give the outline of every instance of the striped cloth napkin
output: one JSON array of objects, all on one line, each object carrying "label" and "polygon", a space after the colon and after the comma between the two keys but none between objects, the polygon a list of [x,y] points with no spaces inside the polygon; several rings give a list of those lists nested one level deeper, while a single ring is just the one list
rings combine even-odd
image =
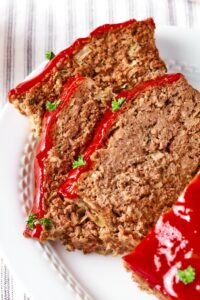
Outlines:
[{"label": "striped cloth napkin", "polygon": [[[71,43],[76,38],[87,35],[93,28],[105,23],[120,22],[131,18],[142,19],[153,16],[157,25],[172,25],[185,27],[200,28],[200,0],[99,0],[5,0],[0,0],[0,113],[7,101],[6,97],[7,91],[21,81],[37,66],[44,61],[45,53],[48,50],[52,50],[57,53]],[[25,287],[21,287],[16,278],[13,278],[2,257],[0,261],[1,269],[0,277],[1,289],[1,300],[26,300],[28,299],[24,292]]]}]

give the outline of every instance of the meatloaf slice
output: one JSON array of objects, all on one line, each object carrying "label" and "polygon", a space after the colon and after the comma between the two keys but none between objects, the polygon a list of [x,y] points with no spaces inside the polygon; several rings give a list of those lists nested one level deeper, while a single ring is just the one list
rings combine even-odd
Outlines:
[{"label": "meatloaf slice", "polygon": [[42,135],[37,146],[35,161],[35,197],[32,210],[29,216],[25,232],[25,236],[38,238],[43,242],[50,239],[60,239],[65,243],[68,250],[81,249],[85,252],[98,251],[105,252],[100,241],[97,226],[94,222],[90,221],[85,213],[85,207],[82,203],[70,201],[65,201],[57,194],[57,188],[65,178],[72,165],[73,161],[77,160],[78,154],[82,152],[90,141],[96,126],[102,115],[107,107],[112,95],[103,93],[97,88],[92,80],[78,76],[68,81],[64,87],[55,111],[51,106],[49,111],[45,113],[42,131]]},{"label": "meatloaf slice", "polygon": [[48,63],[42,73],[34,78],[19,85],[14,89],[9,92],[9,101],[24,114],[30,117],[36,134],[40,132],[43,116],[46,110],[46,102],[49,101],[53,102],[58,98],[62,90],[64,84],[68,78],[77,74],[92,78],[98,86],[105,90],[109,86],[114,92],[134,86],[137,83],[147,79],[153,78],[159,75],[164,74],[166,70],[164,62],[160,59],[159,54],[154,41],[154,32],[155,26],[152,18],[139,22],[132,20],[120,24],[104,25],[92,32],[88,38],[80,39],[75,42],[71,47],[62,51]]},{"label": "meatloaf slice", "polygon": [[200,296],[199,291],[200,267],[200,224],[199,220],[200,210],[200,176],[198,173],[195,177],[184,190],[176,203],[169,212],[163,214],[153,228],[136,248],[130,253],[123,257],[126,267],[133,272],[133,277],[139,284],[142,289],[146,289],[148,292],[152,293],[160,299],[165,299],[198,300]]},{"label": "meatloaf slice", "polygon": [[[113,112],[109,109],[104,115],[100,130],[97,128],[97,135],[83,156],[87,164],[77,178],[77,194],[86,204],[91,217],[95,222],[98,215],[98,226],[101,227],[100,236],[104,243],[117,243],[120,249],[132,248],[145,236],[147,232],[155,223],[161,214],[169,209],[199,168],[200,164],[200,93],[191,87],[181,74],[169,75],[141,84],[131,91],[123,92],[118,96],[118,101],[124,99],[125,101],[121,108]],[[59,192],[68,199],[72,194],[69,188],[73,176],[73,169],[61,187]],[[98,138],[102,139],[101,143],[96,147]],[[119,251],[114,245],[114,250]],[[104,134],[103,139],[100,132]]]}]

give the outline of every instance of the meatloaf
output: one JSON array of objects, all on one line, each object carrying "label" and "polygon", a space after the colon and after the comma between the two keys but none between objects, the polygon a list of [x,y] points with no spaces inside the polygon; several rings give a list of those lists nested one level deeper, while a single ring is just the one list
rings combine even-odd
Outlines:
[{"label": "meatloaf", "polygon": [[42,73],[34,78],[19,85],[14,89],[9,92],[9,101],[22,113],[30,117],[35,134],[40,133],[43,116],[46,110],[46,101],[53,102],[58,99],[64,84],[69,77],[78,74],[92,78],[98,86],[104,89],[110,88],[112,91],[117,92],[126,88],[132,87],[139,82],[164,74],[166,70],[164,62],[160,59],[158,51],[155,44],[154,35],[155,24],[151,18],[140,22],[133,20],[120,24],[104,25],[92,32],[88,38],[80,39],[75,42],[71,47],[62,51],[48,63]]},{"label": "meatloaf", "polygon": [[161,216],[156,224],[139,245],[130,253],[123,257],[125,262],[125,266],[133,272],[133,278],[139,283],[140,287],[154,294],[160,299],[165,299],[198,300],[200,296],[199,291],[200,267],[200,246],[199,242],[200,236],[200,224],[199,220],[200,210],[200,176],[198,173],[195,177],[184,190],[176,203],[170,211]]},{"label": "meatloaf", "polygon": [[93,81],[88,78],[86,79],[79,75],[70,80],[63,86],[63,91],[57,103],[57,107],[46,112],[43,122],[42,135],[38,143],[35,158],[35,197],[33,207],[29,217],[25,232],[25,236],[39,238],[42,242],[49,240],[60,239],[66,246],[68,250],[81,249],[87,253],[92,251],[105,252],[102,243],[99,238],[98,228],[96,224],[88,218],[85,212],[85,206],[77,201],[63,201],[62,197],[57,193],[58,187],[65,178],[73,163],[82,152],[90,141],[96,126],[107,108],[108,102],[112,99],[112,94],[106,94],[97,88]]},{"label": "meatloaf", "polygon": [[[59,191],[66,200],[73,198],[81,199],[87,206],[87,214],[100,228],[100,239],[115,252],[131,249],[142,239],[158,219],[161,214],[169,209],[199,168],[200,164],[200,93],[191,87],[183,76],[179,74],[174,74],[161,77],[141,84],[132,90],[120,93],[116,100],[112,102],[112,110],[108,109],[103,117],[91,143],[83,154],[86,166],[79,168],[79,174],[71,170]],[[121,101],[121,105],[115,110],[116,103]]]}]

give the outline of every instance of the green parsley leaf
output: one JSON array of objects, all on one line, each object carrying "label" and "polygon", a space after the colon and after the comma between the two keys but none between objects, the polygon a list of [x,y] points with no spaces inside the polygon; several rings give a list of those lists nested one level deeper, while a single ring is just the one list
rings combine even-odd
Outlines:
[{"label": "green parsley leaf", "polygon": [[30,214],[28,217],[27,223],[29,227],[30,230],[33,230],[35,227],[35,223],[37,220],[37,216],[34,214]]},{"label": "green parsley leaf", "polygon": [[52,111],[53,111],[58,107],[61,102],[61,100],[57,100],[59,101],[52,102],[48,101],[46,102],[46,106],[47,110]]},{"label": "green parsley leaf", "polygon": [[82,155],[81,154],[78,158],[78,160],[73,162],[72,167],[75,168],[79,167],[80,166],[84,166],[86,163],[84,160]]},{"label": "green parsley leaf", "polygon": [[185,284],[187,285],[188,284],[194,281],[195,277],[195,270],[192,266],[188,266],[185,270],[178,270],[178,274],[180,281],[181,281]]},{"label": "green parsley leaf", "polygon": [[52,221],[49,219],[45,218],[41,218],[39,221],[39,223],[43,226],[48,229],[50,229],[52,225]]},{"label": "green parsley leaf", "polygon": [[112,110],[113,112],[119,109],[122,105],[126,99],[125,97],[122,97],[116,100],[113,100],[111,104],[112,106]]},{"label": "green parsley leaf", "polygon": [[46,59],[50,60],[55,56],[54,52],[50,51],[47,51],[45,55]]}]

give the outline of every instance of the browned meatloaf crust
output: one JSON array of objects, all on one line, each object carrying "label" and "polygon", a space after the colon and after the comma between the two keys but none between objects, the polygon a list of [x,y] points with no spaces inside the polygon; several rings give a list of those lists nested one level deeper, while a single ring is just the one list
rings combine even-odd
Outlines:
[{"label": "browned meatloaf crust", "polygon": [[[102,220],[100,236],[104,243],[113,241],[121,247],[129,245],[130,250],[141,240],[163,212],[169,209],[200,167],[200,93],[191,87],[182,75],[178,81],[164,86],[149,88],[139,95],[132,101],[127,103],[127,108],[118,118],[110,133],[105,147],[96,151],[92,158],[95,164],[92,170],[83,174],[78,184],[78,193],[83,201],[90,207],[91,213],[97,214]],[[110,234],[103,234],[109,230]]]},{"label": "browned meatloaf crust", "polygon": [[149,287],[148,283],[141,277],[137,274],[133,272],[132,271],[127,263],[124,263],[124,266],[127,271],[132,272],[132,278],[137,284],[140,289],[147,292],[147,293],[155,296],[160,300],[171,300],[168,297],[164,296],[155,289]]},{"label": "browned meatloaf crust", "polygon": [[52,146],[45,161],[45,168],[46,180],[43,186],[45,190],[44,205],[44,209],[47,213],[44,217],[50,219],[54,226],[49,230],[44,230],[40,236],[41,241],[45,241],[49,239],[60,239],[66,246],[68,250],[80,249],[86,252],[96,251],[106,253],[99,238],[98,228],[96,224],[90,220],[86,214],[84,205],[78,201],[65,201],[57,194],[57,188],[65,178],[67,173],[71,168],[73,162],[84,149],[89,142],[93,134],[96,125],[100,119],[108,104],[112,96],[111,94],[103,94],[95,85],[91,79],[84,79],[71,97],[69,103],[58,113],[57,120],[51,130],[48,134],[52,141]]},{"label": "browned meatloaf crust", "polygon": [[[57,62],[56,66],[48,72],[40,82],[32,86],[31,84],[25,92],[19,87],[11,91],[9,95],[10,102],[24,114],[30,117],[33,129],[38,133],[40,132],[42,119],[46,109],[45,104],[48,101],[55,101],[59,96],[62,90],[63,85],[69,77],[73,76],[78,73],[81,75],[92,78],[98,86],[105,90],[108,86],[112,90],[116,92],[122,89],[132,87],[137,83],[147,79],[153,78],[159,75],[164,74],[166,70],[164,62],[160,59],[159,54],[154,41],[154,24],[152,19],[138,22],[126,23],[118,27],[114,26],[112,29],[101,31],[96,36],[91,36],[84,46],[77,46],[72,56],[66,55]],[[55,61],[58,58],[54,57]]]}]

